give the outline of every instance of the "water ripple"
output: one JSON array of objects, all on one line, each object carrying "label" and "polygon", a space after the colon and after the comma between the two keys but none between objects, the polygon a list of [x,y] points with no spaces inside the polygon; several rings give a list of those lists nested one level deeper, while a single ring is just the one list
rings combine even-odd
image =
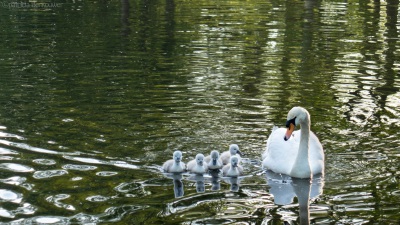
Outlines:
[{"label": "water ripple", "polygon": [[30,221],[30,222],[38,224],[69,224],[69,219],[64,217],[56,216],[39,216],[41,217],[36,217],[31,219],[27,219],[26,223],[27,222]]},{"label": "water ripple", "polygon": [[96,159],[92,158],[78,157],[69,156],[65,155],[67,156],[63,156],[64,158],[75,161],[87,163],[96,164],[111,165],[122,168],[134,169],[138,169],[139,167],[135,165],[127,163],[128,162],[122,161],[109,161]]},{"label": "water ripple", "polygon": [[106,210],[105,213],[104,217],[101,218],[101,221],[104,222],[115,222],[121,220],[126,214],[130,214],[137,211],[149,207],[145,205],[144,206],[130,205],[123,205],[119,207],[111,207]]},{"label": "water ripple", "polygon": [[105,176],[103,177],[113,176],[118,174],[118,172],[108,171],[100,171],[102,172],[97,172],[96,175],[99,176]]},{"label": "water ripple", "polygon": [[68,156],[64,156],[64,158],[75,161],[87,163],[96,164],[107,164],[107,162],[105,161],[92,158],[76,157]]},{"label": "water ripple", "polygon": [[28,203],[23,203],[23,205],[13,210],[8,210],[4,208],[0,207],[0,217],[10,218],[14,218],[16,214],[30,215],[34,214],[37,209],[32,205]]},{"label": "water ripple", "polygon": [[16,151],[0,147],[0,155],[15,155],[20,154]]},{"label": "water ripple", "polygon": [[73,220],[77,220],[80,224],[97,224],[99,222],[99,218],[98,216],[90,215],[82,213],[80,213],[76,215],[73,218]]},{"label": "water ripple", "polygon": [[333,199],[335,201],[352,201],[363,200],[372,198],[374,197],[370,194],[372,193],[362,192],[356,192],[352,193],[348,193],[334,196]]},{"label": "water ripple", "polygon": [[0,140],[0,144],[1,144],[8,146],[15,147],[22,149],[31,151],[40,153],[51,154],[68,154],[66,153],[61,153],[56,151],[44,149],[42,148],[34,147],[24,143],[18,143],[4,140]]},{"label": "water ripple", "polygon": [[114,189],[119,192],[126,193],[133,190],[137,190],[141,188],[141,185],[140,184],[131,182],[132,183],[122,183],[115,187]]},{"label": "water ripple", "polygon": [[104,202],[110,199],[110,197],[109,197],[98,195],[94,196],[91,196],[86,198],[87,201],[94,202]]},{"label": "water ripple", "polygon": [[34,169],[28,166],[18,164],[14,163],[1,163],[0,165],[0,169],[3,169],[15,172],[22,172],[20,173],[33,172],[34,170]]},{"label": "water ripple", "polygon": [[19,140],[27,140],[23,137],[18,135],[6,133],[4,132],[0,132],[0,138],[15,138]]},{"label": "water ripple", "polygon": [[50,203],[52,203],[57,207],[62,208],[73,211],[75,210],[75,207],[71,205],[67,204],[61,202],[61,200],[64,200],[71,197],[69,194],[58,194],[56,195],[47,197],[46,200],[47,201]]},{"label": "water ripple", "polygon": [[97,168],[96,166],[83,165],[67,164],[61,167],[64,169],[68,170],[72,170],[87,171],[98,169]]},{"label": "water ripple", "polygon": [[55,165],[56,163],[56,161],[51,159],[36,159],[34,160],[33,161],[33,162],[38,164],[45,165]]},{"label": "water ripple", "polygon": [[15,216],[15,214],[11,211],[8,210],[1,207],[0,208],[0,217],[9,218],[14,218]]},{"label": "water ripple", "polygon": [[26,179],[25,177],[13,176],[15,177],[12,177],[4,179],[0,179],[0,182],[8,184],[10,184],[18,186],[24,183],[25,183]]},{"label": "water ripple", "polygon": [[7,202],[20,203],[22,200],[22,195],[21,193],[17,193],[9,190],[4,189],[0,189],[0,202]]},{"label": "water ripple", "polygon": [[65,170],[47,170],[45,171],[36,171],[33,176],[34,178],[39,179],[43,179],[57,176],[61,176],[69,173]]}]

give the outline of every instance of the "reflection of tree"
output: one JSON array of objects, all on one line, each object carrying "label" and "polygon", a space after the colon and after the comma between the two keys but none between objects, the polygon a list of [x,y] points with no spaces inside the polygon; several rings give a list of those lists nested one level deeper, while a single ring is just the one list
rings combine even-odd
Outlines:
[{"label": "reflection of tree", "polygon": [[127,36],[131,33],[129,17],[130,13],[130,7],[129,0],[121,0],[121,19],[122,35]]},{"label": "reflection of tree", "polygon": [[[320,110],[334,104],[333,99],[333,93],[330,89],[331,71],[334,67],[331,64],[336,54],[338,45],[331,39],[330,35],[340,37],[340,32],[332,31],[331,35],[326,33],[331,27],[325,25],[321,18],[324,16],[320,1],[306,1],[302,2],[292,1],[288,1],[286,4],[284,20],[285,26],[283,43],[282,60],[279,67],[282,77],[281,88],[282,92],[278,108],[284,111],[288,111],[293,106],[299,104],[308,108],[312,112],[315,110],[321,112]],[[313,113],[311,114],[321,116],[326,113]],[[332,23],[333,18],[327,21]]]},{"label": "reflection of tree", "polygon": [[[380,116],[385,107],[387,97],[399,91],[395,86],[396,71],[393,70],[395,60],[396,42],[398,36],[396,27],[398,10],[398,0],[388,2],[385,10],[380,1],[374,1],[372,5],[365,2],[360,2],[359,10],[352,10],[348,12],[348,26],[345,33],[352,36],[345,37],[347,42],[343,42],[343,46],[338,46],[339,54],[336,59],[337,63],[337,67],[341,69],[335,77],[337,80],[335,85],[337,90],[337,94],[346,107],[343,107],[347,120],[351,121],[361,126],[367,125],[370,121],[376,119],[372,116]],[[384,20],[388,21],[382,26]]]},{"label": "reflection of tree", "polygon": [[385,63],[383,67],[384,71],[381,76],[381,78],[384,82],[384,84],[376,89],[377,93],[378,103],[380,109],[384,110],[386,102],[388,96],[395,93],[399,91],[399,87],[395,87],[395,79],[398,75],[394,68],[394,63],[396,60],[396,46],[398,38],[397,23],[399,3],[399,0],[388,0],[386,8],[387,21],[385,25],[387,29],[386,35],[387,48],[384,52],[385,56]]},{"label": "reflection of tree", "polygon": [[298,39],[300,38],[299,34],[301,34],[301,24],[297,22],[302,20],[302,13],[304,10],[303,4],[299,4],[299,2],[295,1],[286,1],[285,21],[285,25],[286,25],[284,38],[283,43],[283,56],[280,67],[280,71],[282,72],[282,91],[283,93],[278,107],[284,111],[288,111],[294,102],[297,102],[296,93],[297,89],[296,79],[297,71],[297,63],[299,55],[297,48],[298,43],[299,43]]},{"label": "reflection of tree", "polygon": [[[347,104],[350,110],[344,113],[346,114],[348,120],[354,120],[360,124],[366,124],[376,109],[376,105],[372,97],[372,92],[371,83],[366,83],[363,75],[367,75],[370,73],[368,69],[369,65],[365,62],[379,62],[379,55],[375,54],[379,49],[380,46],[376,44],[378,37],[375,36],[380,33],[379,32],[380,3],[376,0],[375,3],[374,8],[371,10],[369,5],[365,2],[360,4],[360,11],[366,15],[362,18],[362,25],[360,28],[362,35],[365,39],[359,48],[359,52],[362,56],[362,62],[360,59],[359,65],[356,65],[358,74],[354,77],[357,85],[357,89],[350,93],[355,97],[351,98]],[[356,33],[361,32],[359,31],[353,31]],[[370,76],[374,76],[374,74],[370,74]]]},{"label": "reflection of tree", "polygon": [[175,4],[174,0],[166,0],[165,13],[165,23],[166,23],[165,27],[166,39],[164,43],[163,48],[164,52],[168,54],[168,56],[169,56],[173,55],[174,51],[172,50],[176,47],[175,44],[176,44],[175,35],[176,30],[175,29]]}]

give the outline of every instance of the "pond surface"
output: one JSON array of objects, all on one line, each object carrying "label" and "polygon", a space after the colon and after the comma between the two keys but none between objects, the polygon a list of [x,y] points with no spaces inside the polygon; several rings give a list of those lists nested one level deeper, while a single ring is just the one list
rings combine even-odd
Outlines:
[{"label": "pond surface", "polygon": [[[297,1],[293,0],[251,1],[187,1],[183,0],[149,1],[67,1],[54,5],[37,2],[25,5],[3,1],[0,15],[1,33],[0,82],[0,221],[9,224],[161,224],[280,224],[284,222],[338,224],[397,224],[400,220],[400,174],[399,170],[400,148],[400,57],[398,0],[378,1]],[[261,170],[261,156],[273,125],[284,126],[288,110],[297,105],[305,107],[311,113],[311,129],[317,134],[325,150],[325,177],[314,177],[312,184]],[[194,158],[197,153],[208,155],[211,150],[225,151],[232,142],[238,144],[245,155],[242,162],[246,174],[238,179],[215,178],[211,176],[197,177],[186,174],[176,177],[162,173],[160,169],[163,162],[171,158],[174,149],[181,149],[185,162]]]}]

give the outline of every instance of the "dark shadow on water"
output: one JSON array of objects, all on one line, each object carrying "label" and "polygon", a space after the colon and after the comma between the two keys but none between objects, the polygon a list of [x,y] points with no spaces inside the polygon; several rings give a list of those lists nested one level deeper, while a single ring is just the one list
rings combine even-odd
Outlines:
[{"label": "dark shadow on water", "polygon": [[267,183],[270,187],[269,191],[274,197],[274,203],[278,205],[286,205],[294,203],[294,197],[297,197],[299,206],[299,212],[300,224],[310,224],[309,200],[315,198],[322,194],[324,182],[322,176],[315,176],[311,179],[304,179],[292,178],[286,175],[277,174],[267,170],[266,175],[266,179]]}]

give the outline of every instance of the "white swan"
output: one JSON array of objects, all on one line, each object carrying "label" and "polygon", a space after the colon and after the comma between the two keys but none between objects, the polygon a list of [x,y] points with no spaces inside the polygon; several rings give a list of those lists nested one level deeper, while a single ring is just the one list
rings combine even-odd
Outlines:
[{"label": "white swan", "polygon": [[195,158],[195,159],[192,160],[188,162],[187,166],[187,170],[192,173],[199,174],[203,174],[207,172],[208,171],[207,166],[207,164],[204,164],[204,155],[202,154],[197,154]]},{"label": "white swan", "polygon": [[230,163],[226,165],[222,168],[223,174],[223,176],[228,177],[237,177],[243,174],[243,168],[240,164],[239,166],[239,158],[236,156],[232,156],[230,160]]},{"label": "white swan", "polygon": [[[262,155],[263,161],[263,168],[271,170],[276,173],[286,174],[292,177],[301,178],[310,178],[316,174],[323,174],[324,170],[324,154],[322,146],[315,134],[310,131],[310,116],[307,110],[301,107],[294,107],[288,113],[286,125],[287,129],[274,127],[273,130],[268,139],[266,149]],[[296,125],[300,125],[300,131],[294,131]]]},{"label": "white swan", "polygon": [[211,151],[210,155],[206,157],[204,161],[207,163],[208,169],[213,170],[217,169],[221,169],[223,166],[221,159],[220,161],[219,152],[216,150],[212,150],[214,151]]},{"label": "white swan", "polygon": [[178,173],[185,172],[186,168],[185,164],[181,161],[182,157],[182,152],[178,150],[173,153],[173,159],[168,160],[164,163],[162,167],[165,172],[170,173]]},{"label": "white swan", "polygon": [[221,161],[222,161],[223,165],[230,163],[230,160],[231,156],[238,156],[239,162],[241,159],[241,157],[240,157],[242,153],[240,152],[239,147],[237,144],[232,144],[229,146],[229,150],[222,153],[220,157]]}]

